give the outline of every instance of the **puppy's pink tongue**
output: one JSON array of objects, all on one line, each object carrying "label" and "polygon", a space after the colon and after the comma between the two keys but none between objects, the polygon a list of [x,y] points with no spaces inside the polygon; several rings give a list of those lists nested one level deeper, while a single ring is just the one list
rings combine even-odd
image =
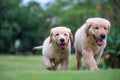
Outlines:
[{"label": "puppy's pink tongue", "polygon": [[59,46],[63,49],[67,48],[67,46],[65,45],[61,45]]},{"label": "puppy's pink tongue", "polygon": [[101,46],[105,45],[105,42],[102,40],[98,40],[97,43],[100,47]]}]

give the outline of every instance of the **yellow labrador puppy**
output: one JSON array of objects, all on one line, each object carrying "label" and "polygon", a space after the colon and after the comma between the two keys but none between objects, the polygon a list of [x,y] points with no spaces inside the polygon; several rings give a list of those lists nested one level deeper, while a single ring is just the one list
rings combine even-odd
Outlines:
[{"label": "yellow labrador puppy", "polygon": [[98,68],[97,64],[99,64],[100,58],[103,53],[103,51],[106,45],[107,35],[109,33],[110,29],[110,22],[108,20],[101,18],[89,18],[85,23],[85,24],[78,29],[75,34],[75,47],[76,51],[77,67],[78,71],[81,67],[81,61],[82,55],[85,60],[87,65],[90,70],[98,70]]},{"label": "yellow labrador puppy", "polygon": [[65,27],[58,27],[51,29],[50,36],[44,41],[43,46],[34,47],[34,49],[38,50],[43,48],[42,53],[43,55],[42,60],[43,58],[43,63],[46,68],[46,69],[51,70],[57,70],[58,63],[59,64],[61,63],[62,70],[67,70],[69,65],[69,55],[71,51],[71,43],[73,43],[73,37],[70,29]]}]

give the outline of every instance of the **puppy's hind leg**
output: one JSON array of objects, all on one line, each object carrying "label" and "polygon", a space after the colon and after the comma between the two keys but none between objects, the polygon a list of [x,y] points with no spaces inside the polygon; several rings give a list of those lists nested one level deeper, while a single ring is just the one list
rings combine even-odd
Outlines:
[{"label": "puppy's hind leg", "polygon": [[53,67],[51,62],[49,58],[45,56],[43,56],[42,59],[43,63],[46,68],[46,69],[51,70],[53,70]]},{"label": "puppy's hind leg", "polygon": [[81,68],[82,61],[81,63],[82,56],[80,52],[76,50],[76,54],[77,64],[77,70],[80,70]]}]

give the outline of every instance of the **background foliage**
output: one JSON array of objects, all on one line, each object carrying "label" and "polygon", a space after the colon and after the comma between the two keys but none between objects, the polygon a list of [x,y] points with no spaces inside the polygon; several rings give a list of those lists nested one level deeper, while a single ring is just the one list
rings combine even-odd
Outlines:
[{"label": "background foliage", "polygon": [[[83,24],[84,24],[85,20],[91,17],[102,17],[107,19],[110,20],[112,29],[111,28],[111,33],[108,35],[111,37],[108,37],[108,44],[105,51],[109,56],[112,54],[117,60],[115,60],[110,57],[109,57],[112,61],[117,61],[116,64],[120,64],[119,56],[120,56],[120,31],[120,23],[119,25],[120,17],[120,1],[118,0],[54,0],[54,3],[50,3],[46,4],[46,8],[41,7],[41,6],[39,3],[32,1],[25,5],[22,4],[22,0],[0,0],[0,54],[26,54],[39,54],[39,52],[34,52],[32,49],[34,46],[41,45],[43,41],[49,34],[49,32],[52,27],[61,26],[65,26],[70,28],[74,34],[77,29]],[[107,62],[105,63],[110,66],[112,65]],[[104,56],[105,62],[106,60],[106,56]]]}]

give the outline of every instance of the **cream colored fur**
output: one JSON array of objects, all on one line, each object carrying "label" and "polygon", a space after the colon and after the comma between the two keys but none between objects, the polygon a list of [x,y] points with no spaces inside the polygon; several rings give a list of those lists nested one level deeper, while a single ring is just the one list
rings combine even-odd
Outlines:
[{"label": "cream colored fur", "polygon": [[[51,29],[50,36],[47,38],[45,40],[43,44],[43,46],[38,46],[33,48],[37,50],[42,49],[42,59],[43,63],[46,68],[46,69],[51,70],[57,70],[58,64],[62,64],[61,65],[62,70],[68,70],[69,64],[69,57],[71,50],[71,44],[73,41],[73,37],[70,29],[65,27],[58,27]],[[64,44],[66,45],[61,45],[63,41],[59,39],[64,39]]]},{"label": "cream colored fur", "polygon": [[[81,61],[82,55],[87,65],[90,70],[98,70],[98,66],[96,65],[98,65],[100,61],[100,57],[102,56],[104,49],[106,46],[107,34],[109,33],[110,29],[110,22],[108,20],[101,18],[89,18],[85,23],[85,24],[78,29],[75,34],[75,45],[76,53],[77,65],[77,69],[80,70],[81,68]],[[105,39],[101,39],[101,38],[100,35],[103,34],[105,35]],[[97,40],[98,38],[99,42]],[[100,41],[101,40],[101,43]]]}]

